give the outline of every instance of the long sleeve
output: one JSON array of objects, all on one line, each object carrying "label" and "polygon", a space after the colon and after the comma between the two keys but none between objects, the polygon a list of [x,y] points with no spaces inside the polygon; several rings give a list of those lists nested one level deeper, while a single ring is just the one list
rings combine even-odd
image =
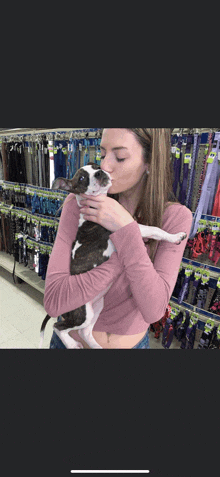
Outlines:
[{"label": "long sleeve", "polygon": [[193,219],[191,211],[184,206],[176,204],[171,206],[165,211],[162,229],[169,233],[174,234],[181,232],[187,232],[187,239],[178,246],[164,241],[159,242],[156,253],[154,263],[150,260],[148,252],[141,235],[140,230],[136,221],[130,224],[111,235],[110,237],[117,251],[119,261],[124,268],[126,276],[129,282],[131,292],[138,308],[146,323],[151,324],[156,322],[164,316],[168,304],[174,290],[184,252],[190,232]]},{"label": "long sleeve", "polygon": [[45,286],[44,305],[46,311],[50,316],[55,318],[63,314],[78,308],[90,302],[104,290],[124,271],[115,251],[109,260],[100,266],[89,272],[79,275],[71,276],[70,269],[72,245],[76,238],[78,228],[80,213],[78,205],[74,194],[70,194],[65,201],[61,217],[57,235],[48,266]]}]

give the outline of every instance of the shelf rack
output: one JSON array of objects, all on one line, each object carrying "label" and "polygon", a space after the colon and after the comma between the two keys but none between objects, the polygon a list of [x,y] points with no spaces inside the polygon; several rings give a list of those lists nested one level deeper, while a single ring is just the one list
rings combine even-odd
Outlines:
[{"label": "shelf rack", "polygon": [[[87,128],[14,128],[12,129],[8,129],[0,130],[0,138],[8,137],[31,136],[52,133],[58,133],[62,134],[69,133],[84,133],[89,132],[91,137],[95,132],[103,128],[93,128],[95,129]],[[16,262],[16,276],[18,277],[39,291],[44,294],[45,290],[45,283],[37,274],[30,270],[25,268]],[[203,133],[218,132],[220,128],[173,128],[172,135],[181,134],[179,133],[187,134],[190,130],[194,132]],[[13,273],[14,263],[14,258],[4,252],[0,252],[0,265],[11,273]],[[184,302],[180,307],[184,309],[185,308],[189,310],[194,311],[199,315],[199,321],[205,323],[208,316],[212,315],[212,318],[215,320],[217,327],[220,319],[216,315],[204,312],[204,316],[200,314],[198,309]],[[177,303],[177,300],[172,297],[170,302],[174,307]]]}]

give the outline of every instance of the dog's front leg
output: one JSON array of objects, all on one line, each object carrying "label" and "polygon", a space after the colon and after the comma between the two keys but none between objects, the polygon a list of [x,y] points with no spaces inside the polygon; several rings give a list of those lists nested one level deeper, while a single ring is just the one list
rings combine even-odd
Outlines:
[{"label": "dog's front leg", "polygon": [[158,228],[141,225],[139,224],[140,231],[143,238],[147,238],[156,240],[161,241],[166,241],[178,245],[184,240],[187,238],[187,234],[183,232],[176,234],[170,234]]}]

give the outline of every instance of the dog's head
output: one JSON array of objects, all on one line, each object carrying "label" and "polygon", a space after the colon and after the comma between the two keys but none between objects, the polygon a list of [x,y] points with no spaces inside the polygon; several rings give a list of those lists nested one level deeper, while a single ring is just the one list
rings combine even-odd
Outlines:
[{"label": "dog's head", "polygon": [[97,196],[103,194],[107,195],[109,189],[112,185],[111,178],[109,173],[102,171],[99,165],[91,163],[87,165],[78,170],[72,180],[68,180],[63,178],[59,178],[54,181],[52,187],[53,190],[63,190],[68,191],[75,194],[76,196],[80,196],[80,194],[85,194],[89,196]]}]

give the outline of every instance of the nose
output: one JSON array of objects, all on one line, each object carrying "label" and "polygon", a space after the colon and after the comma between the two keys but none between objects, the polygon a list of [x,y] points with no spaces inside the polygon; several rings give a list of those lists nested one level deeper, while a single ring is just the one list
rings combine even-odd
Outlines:
[{"label": "nose", "polygon": [[95,173],[95,177],[99,182],[101,186],[105,186],[107,185],[109,181],[109,177],[108,173],[104,172],[106,171],[100,170]]},{"label": "nose", "polygon": [[105,173],[105,171],[100,170],[95,173],[95,177],[98,179],[102,179],[104,177]]}]

